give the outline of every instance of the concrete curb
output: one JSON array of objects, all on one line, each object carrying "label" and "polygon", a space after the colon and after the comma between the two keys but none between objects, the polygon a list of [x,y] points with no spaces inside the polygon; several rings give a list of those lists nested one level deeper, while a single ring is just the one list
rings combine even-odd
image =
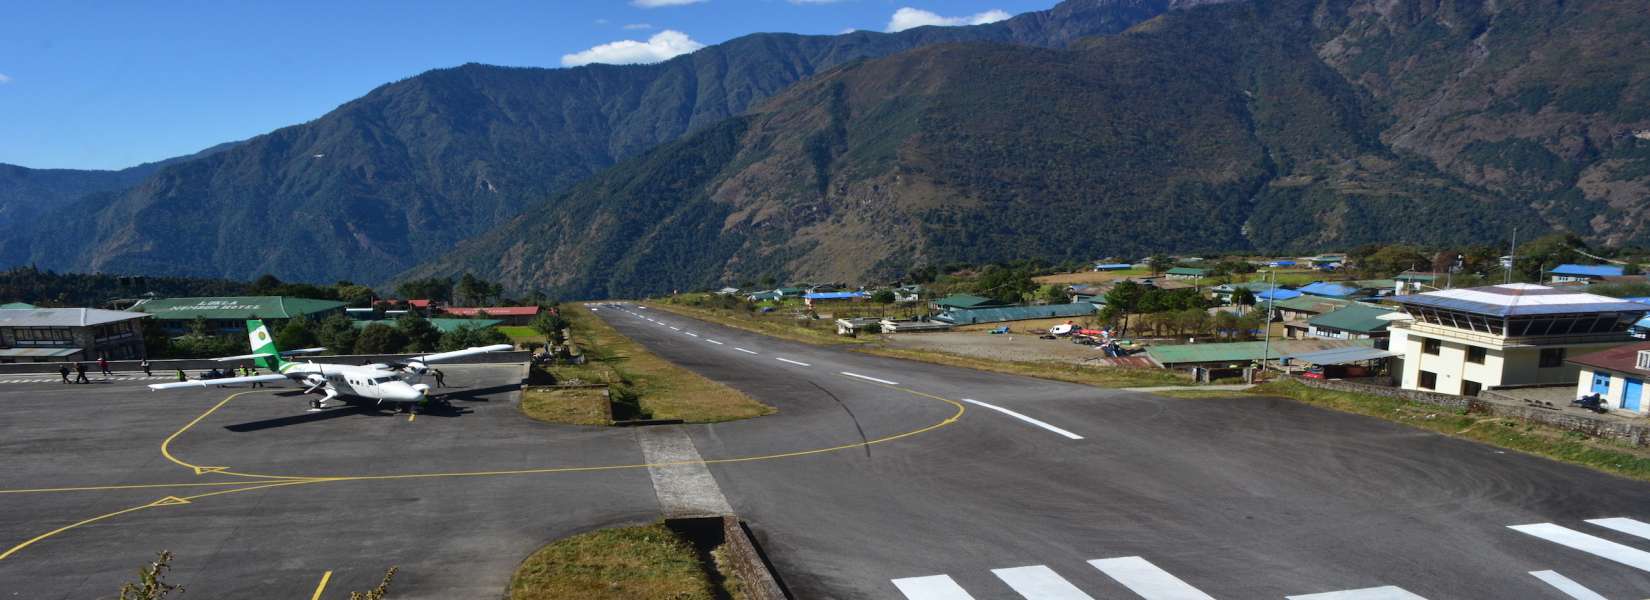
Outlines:
[{"label": "concrete curb", "polygon": [[754,536],[746,524],[735,516],[722,516],[725,543],[733,563],[733,567],[743,583],[746,595],[753,600],[787,600],[791,597],[782,583],[775,569],[757,544]]}]

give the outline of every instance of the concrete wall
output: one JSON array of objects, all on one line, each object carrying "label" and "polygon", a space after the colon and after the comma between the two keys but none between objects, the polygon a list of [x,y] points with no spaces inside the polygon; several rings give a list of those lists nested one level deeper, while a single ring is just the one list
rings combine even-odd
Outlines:
[{"label": "concrete wall", "polygon": [[1364,384],[1340,380],[1323,380],[1299,378],[1299,382],[1313,388],[1368,394],[1405,400],[1418,403],[1434,405],[1457,412],[1465,412],[1469,409],[1472,399],[1468,397],[1423,391]]},{"label": "concrete wall", "polygon": [[[1483,399],[1361,384],[1335,380],[1296,379],[1301,383],[1314,388],[1369,394],[1436,406],[1458,412],[1472,412],[1542,424],[1570,431],[1576,431],[1595,437],[1618,440],[1637,446],[1650,446],[1650,422],[1626,421],[1587,414],[1513,405],[1510,400],[1503,402],[1494,402]],[[1498,396],[1495,392],[1486,390],[1485,396]]]}]

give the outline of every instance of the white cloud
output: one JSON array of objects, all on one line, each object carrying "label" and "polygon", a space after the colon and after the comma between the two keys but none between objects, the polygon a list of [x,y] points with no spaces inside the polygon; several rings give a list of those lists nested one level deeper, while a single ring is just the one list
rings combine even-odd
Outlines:
[{"label": "white cloud", "polygon": [[632,0],[631,5],[641,8],[653,8],[673,6],[679,6],[700,3],[708,0]]},{"label": "white cloud", "polygon": [[594,63],[615,64],[633,64],[658,62],[695,51],[705,46],[701,43],[692,40],[687,34],[673,30],[664,30],[654,35],[645,41],[622,40],[596,46],[587,50],[562,56],[561,62],[563,66],[572,67]]},{"label": "white cloud", "polygon": [[14,80],[10,77],[0,72],[0,85],[7,84],[11,83]]},{"label": "white cloud", "polygon": [[967,16],[946,17],[929,11],[903,6],[894,13],[887,26],[886,31],[895,32],[922,26],[947,26],[978,25],[1000,21],[1010,18],[1010,14],[1002,10],[994,9]]},{"label": "white cloud", "polygon": [[629,30],[643,30],[652,29],[654,26],[648,23],[630,23],[622,26],[622,29]]}]

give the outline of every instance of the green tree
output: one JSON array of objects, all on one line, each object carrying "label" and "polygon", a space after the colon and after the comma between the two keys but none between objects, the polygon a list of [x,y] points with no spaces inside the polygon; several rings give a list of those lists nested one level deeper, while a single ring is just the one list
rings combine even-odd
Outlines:
[{"label": "green tree", "polygon": [[1147,261],[1147,265],[1153,275],[1160,274],[1174,267],[1174,262],[1168,256],[1159,254],[1151,256]]},{"label": "green tree", "polygon": [[321,344],[313,322],[301,315],[288,320],[286,324],[277,332],[276,339],[279,347],[288,350],[314,347]]},{"label": "green tree", "polygon": [[495,328],[487,327],[480,327],[464,324],[441,336],[440,351],[447,351],[459,350],[471,347],[510,343],[509,338]]},{"label": "green tree", "polygon": [[565,342],[563,338],[563,331],[569,325],[565,319],[550,310],[544,310],[539,313],[531,323],[532,328],[545,337],[552,345],[559,345]]},{"label": "green tree", "polygon": [[396,318],[396,327],[407,340],[406,352],[433,352],[438,349],[442,334],[430,321],[420,316],[410,313]]},{"label": "green tree", "polygon": [[357,339],[354,349],[355,354],[391,354],[403,352],[408,344],[407,338],[398,328],[381,323],[373,323],[362,330]]},{"label": "green tree", "polygon": [[1038,299],[1051,304],[1065,303],[1069,299],[1066,293],[1064,286],[1050,284],[1041,286],[1037,291],[1037,297]]},{"label": "green tree", "polygon": [[445,302],[449,302],[453,299],[454,283],[450,278],[438,278],[432,277],[404,282],[396,286],[396,294],[404,299],[427,299]]},{"label": "green tree", "polygon": [[356,327],[354,321],[343,315],[332,315],[323,320],[316,329],[316,333],[319,344],[337,353],[349,353],[354,350],[361,330]]},{"label": "green tree", "polygon": [[355,284],[347,281],[340,281],[335,284],[334,289],[339,300],[347,303],[350,307],[363,308],[370,306],[376,295],[373,289],[367,286]]},{"label": "green tree", "polygon": [[1414,246],[1404,245],[1389,245],[1376,250],[1360,262],[1360,267],[1371,275],[1390,276],[1412,269],[1429,269],[1433,259]]},{"label": "green tree", "polygon": [[1583,257],[1576,249],[1586,249],[1585,243],[1573,233],[1553,233],[1519,246],[1515,264],[1515,271],[1526,281],[1542,281],[1546,272],[1562,264],[1580,262]]},{"label": "green tree", "polygon": [[1024,266],[1015,267],[1000,265],[990,265],[985,268],[975,283],[976,293],[1006,303],[1022,303],[1028,295],[1036,289],[1036,285],[1032,279],[1032,269]]},{"label": "green tree", "polygon": [[895,293],[889,289],[883,289],[877,291],[871,295],[870,300],[880,304],[891,304],[895,302],[896,298]]}]

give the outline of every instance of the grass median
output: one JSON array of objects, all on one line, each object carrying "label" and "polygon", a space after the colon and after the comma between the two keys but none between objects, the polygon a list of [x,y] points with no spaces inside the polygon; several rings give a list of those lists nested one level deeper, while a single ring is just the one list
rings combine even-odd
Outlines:
[{"label": "grass median", "polygon": [[1568,463],[1576,464],[1635,479],[1650,480],[1650,449],[1539,424],[1488,415],[1457,413],[1441,407],[1368,394],[1313,388],[1294,381],[1285,380],[1270,383],[1251,389],[1246,393],[1290,398],[1307,404],[1384,419],[1420,428]]},{"label": "grass median", "polygon": [[994,360],[933,350],[885,347],[873,337],[851,338],[836,335],[833,322],[826,319],[803,321],[789,317],[765,316],[737,308],[721,307],[699,298],[689,297],[685,301],[680,298],[671,298],[649,303],[650,307],[739,329],[815,345],[843,347],[868,354],[995,372],[1027,376],[1101,387],[1138,387],[1196,385],[1190,379],[1167,370],[1156,369],[1090,366],[1060,361],[1018,361]]},{"label": "grass median", "polygon": [[530,390],[523,395],[522,408],[530,417],[551,422],[579,424],[605,424],[606,418],[598,413],[601,401],[611,401],[615,418],[679,419],[691,423],[723,422],[771,414],[773,409],[730,387],[710,380],[659,357],[619,332],[581,305],[563,304],[561,314],[569,323],[573,343],[587,359],[584,365],[556,365],[548,369],[559,383],[606,384],[609,396],[598,400],[601,390]]},{"label": "grass median", "polygon": [[745,598],[725,560],[709,566],[701,560],[691,541],[661,523],[647,525],[599,530],[554,542],[537,551],[519,566],[509,586],[508,600],[586,599],[591,600],[708,600]]}]

